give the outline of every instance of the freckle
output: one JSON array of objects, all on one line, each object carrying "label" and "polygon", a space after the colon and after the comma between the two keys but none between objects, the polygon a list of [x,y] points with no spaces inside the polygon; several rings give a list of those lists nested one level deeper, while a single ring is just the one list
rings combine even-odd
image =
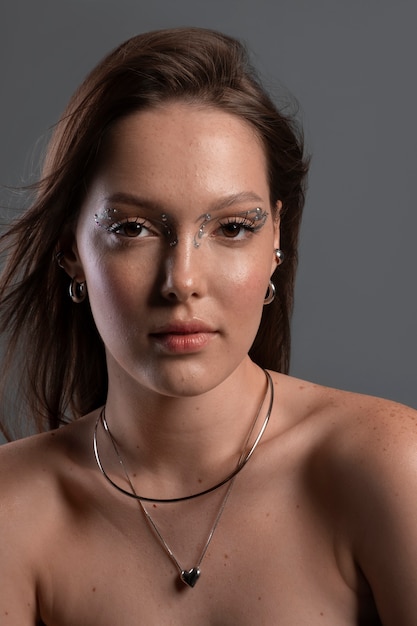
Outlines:
[{"label": "freckle", "polygon": [[298,504],[296,504],[296,508],[299,509],[300,507],[300,505]]},{"label": "freckle", "polygon": [[230,556],[226,553],[224,556],[225,559],[228,559],[229,557]]},{"label": "freckle", "polygon": [[92,590],[92,592],[95,592],[96,591],[96,587],[93,587]]},{"label": "freckle", "polygon": [[270,512],[267,512],[266,515],[267,519],[270,515]]},{"label": "freckle", "polygon": [[258,598],[258,600],[259,602],[262,598],[260,595]]},{"label": "freckle", "polygon": [[324,616],[324,613],[322,612],[320,612],[320,616]]},{"label": "freckle", "polygon": [[132,476],[137,477],[137,474],[135,473],[132,474],[134,475]]},{"label": "freckle", "polygon": [[157,504],[154,503],[153,506],[153,508],[157,508]]},{"label": "freckle", "polygon": [[198,480],[198,483],[202,483],[202,479],[200,477]]}]

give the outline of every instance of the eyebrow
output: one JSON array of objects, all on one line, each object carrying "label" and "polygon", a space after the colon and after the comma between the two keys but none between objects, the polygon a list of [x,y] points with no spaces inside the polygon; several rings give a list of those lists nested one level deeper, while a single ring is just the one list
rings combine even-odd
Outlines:
[{"label": "eyebrow", "polygon": [[139,208],[143,208],[152,210],[157,211],[163,210],[159,203],[150,200],[130,193],[122,192],[117,192],[105,197],[105,201],[111,204],[114,203],[121,203],[133,206]]},{"label": "eyebrow", "polygon": [[[251,191],[242,192],[229,194],[220,198],[210,205],[207,210],[198,217],[195,221],[201,221],[208,213],[216,212],[234,205],[247,202],[256,203],[262,203],[263,199],[257,194]],[[121,203],[144,209],[148,209],[157,212],[169,213],[169,209],[165,208],[159,203],[152,200],[129,193],[123,192],[117,192],[105,198],[108,203]]]}]

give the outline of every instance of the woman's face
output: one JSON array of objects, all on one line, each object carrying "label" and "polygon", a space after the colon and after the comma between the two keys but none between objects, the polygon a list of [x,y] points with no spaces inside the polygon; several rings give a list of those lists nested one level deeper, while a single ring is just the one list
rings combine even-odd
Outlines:
[{"label": "woman's face", "polygon": [[243,362],[256,335],[270,276],[275,268],[274,251],[279,243],[276,213],[270,205],[266,162],[263,148],[253,129],[237,117],[217,109],[173,102],[163,107],[137,113],[117,122],[106,138],[97,172],[81,209],[69,273],[86,282],[93,315],[106,349],[110,377],[128,377],[140,385],[166,395],[185,396],[204,392],[219,384]]}]

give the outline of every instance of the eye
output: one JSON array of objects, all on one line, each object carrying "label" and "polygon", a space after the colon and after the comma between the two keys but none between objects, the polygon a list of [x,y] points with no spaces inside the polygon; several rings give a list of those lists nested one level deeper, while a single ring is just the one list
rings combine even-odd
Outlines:
[{"label": "eye", "polygon": [[228,238],[234,238],[240,234],[242,227],[240,224],[231,222],[231,223],[226,224],[221,226],[221,229],[224,235]]},{"label": "eye", "polygon": [[246,218],[230,218],[225,222],[220,224],[220,229],[222,233],[226,238],[233,239],[242,239],[250,233],[254,233],[256,229],[253,221]]},{"label": "eye", "polygon": [[120,222],[116,222],[108,226],[107,229],[110,232],[122,236],[122,237],[135,238],[147,236],[150,234],[148,228],[144,224],[144,222],[139,220],[139,217],[134,219],[130,219]]},{"label": "eye", "polygon": [[129,221],[119,224],[115,224],[111,227],[111,231],[115,233],[123,235],[129,237],[136,237],[140,235],[143,229],[142,224],[136,221]]}]

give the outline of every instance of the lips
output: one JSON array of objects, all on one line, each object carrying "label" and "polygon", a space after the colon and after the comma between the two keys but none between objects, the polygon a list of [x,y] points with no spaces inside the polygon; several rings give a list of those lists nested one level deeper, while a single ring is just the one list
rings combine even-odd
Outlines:
[{"label": "lips", "polygon": [[157,343],[162,349],[171,353],[186,353],[195,352],[200,350],[207,346],[217,333],[212,327],[202,322],[196,321],[187,321],[183,322],[174,322],[156,328],[150,335],[151,339]]},{"label": "lips", "polygon": [[151,334],[153,335],[166,334],[177,334],[181,335],[201,333],[205,333],[214,332],[213,328],[205,323],[198,321],[193,320],[191,321],[181,321],[169,323],[156,328]]}]

